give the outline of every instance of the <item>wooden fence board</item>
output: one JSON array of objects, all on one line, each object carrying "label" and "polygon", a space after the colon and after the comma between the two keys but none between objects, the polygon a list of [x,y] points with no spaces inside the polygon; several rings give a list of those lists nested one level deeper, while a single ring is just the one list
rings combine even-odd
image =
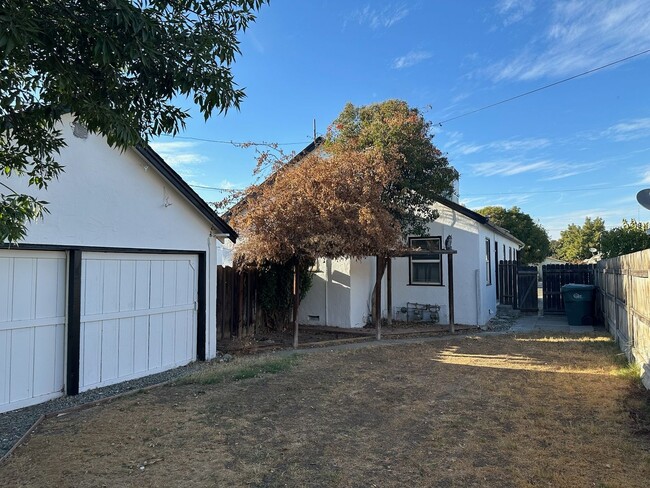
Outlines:
[{"label": "wooden fence board", "polygon": [[566,265],[546,265],[542,267],[543,305],[543,311],[545,315],[560,314],[564,314],[564,303],[561,292],[561,286],[568,284],[594,284],[594,265],[580,265],[568,264]]},{"label": "wooden fence board", "polygon": [[257,303],[257,281],[255,273],[251,271],[241,272],[230,267],[218,266],[217,273],[217,340],[224,340],[252,336],[256,331],[257,322],[259,318]]},{"label": "wooden fence board", "polygon": [[597,305],[597,313],[629,360],[640,365],[642,369],[642,380],[646,387],[650,389],[650,250],[646,250],[602,261],[596,266],[596,284],[598,288]]},{"label": "wooden fence board", "polygon": [[516,278],[518,265],[517,261],[505,261],[501,260],[498,265],[499,302],[504,305],[512,305],[515,309],[517,306],[517,282]]},{"label": "wooden fence board", "polygon": [[517,284],[518,308],[523,312],[538,312],[538,297],[537,293],[538,273],[537,267],[533,266],[519,266],[517,269]]}]

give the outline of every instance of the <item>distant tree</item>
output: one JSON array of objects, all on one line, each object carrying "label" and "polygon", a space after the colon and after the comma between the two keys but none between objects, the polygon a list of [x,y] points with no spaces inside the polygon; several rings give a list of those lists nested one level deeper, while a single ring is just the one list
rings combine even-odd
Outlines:
[{"label": "distant tree", "polygon": [[631,253],[650,248],[650,235],[647,234],[650,227],[649,223],[638,222],[632,218],[629,222],[623,218],[621,226],[613,228],[602,233],[600,250],[604,258],[609,258]]},{"label": "distant tree", "polygon": [[550,242],[550,256],[560,259],[558,254],[559,250],[560,243],[558,239],[551,239]]},{"label": "distant tree", "polygon": [[327,136],[327,151],[336,154],[351,151],[360,151],[371,148],[378,150],[395,165],[396,172],[395,177],[382,191],[382,201],[385,207],[399,223],[403,234],[424,234],[428,223],[437,218],[438,214],[433,205],[437,197],[451,195],[454,181],[458,178],[458,173],[449,163],[447,159],[433,143],[431,125],[416,108],[409,107],[406,102],[399,100],[390,100],[360,107],[348,103],[329,129]]},{"label": "distant tree", "polygon": [[570,224],[567,229],[561,232],[558,242],[557,257],[566,261],[577,262],[590,258],[592,255],[591,248],[600,250],[601,242],[601,237],[605,230],[604,220],[598,217],[593,219],[586,217],[583,225]]},{"label": "distant tree", "polygon": [[[238,108],[245,94],[234,81],[231,65],[239,51],[238,33],[254,21],[256,11],[268,0],[3,0],[0,10],[0,172],[6,177],[23,176],[36,188],[44,188],[64,170],[57,153],[66,145],[56,127],[63,113],[69,112],[90,131],[105,136],[109,144],[123,149],[146,141],[148,137],[180,131],[190,114],[183,106],[185,97],[192,99],[206,119],[215,111],[222,112],[232,107]],[[46,202],[12,189],[9,178],[0,184],[0,243],[24,238],[27,221],[41,217],[46,210]]]},{"label": "distant tree", "polygon": [[539,263],[543,261],[546,257],[550,255],[550,241],[546,230],[539,224],[535,222],[529,214],[522,212],[520,208],[515,206],[509,209],[498,206],[490,206],[477,210],[478,213],[489,218],[491,222],[505,229],[524,243],[524,247],[520,252],[519,261],[524,264]]}]

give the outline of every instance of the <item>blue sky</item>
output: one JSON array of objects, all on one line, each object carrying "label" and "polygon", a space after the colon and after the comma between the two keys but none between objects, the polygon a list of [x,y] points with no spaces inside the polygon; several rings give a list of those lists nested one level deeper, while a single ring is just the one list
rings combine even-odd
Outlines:
[{"label": "blue sky", "polygon": [[[226,141],[265,141],[285,143],[285,151],[300,150],[312,138],[312,122],[316,118],[317,132],[322,134],[348,101],[358,106],[397,97],[420,109],[433,124],[645,50],[650,49],[650,3],[646,0],[554,1],[515,0],[325,1],[272,0],[260,13],[257,21],[241,38],[242,55],[233,67],[237,82],[246,89],[247,96],[239,112],[233,111],[205,122],[196,109],[183,136]],[[460,202],[473,209],[487,205],[518,206],[539,221],[554,238],[570,223],[583,223],[585,216],[604,218],[608,227],[619,225],[623,218],[650,220],[650,213],[635,202],[636,191],[650,186],[650,53],[612,67],[487,110],[434,127],[434,141],[460,173]],[[161,136],[153,145],[192,185],[239,188],[253,181],[254,153],[230,145]],[[195,188],[209,202],[221,198],[219,191]]]}]

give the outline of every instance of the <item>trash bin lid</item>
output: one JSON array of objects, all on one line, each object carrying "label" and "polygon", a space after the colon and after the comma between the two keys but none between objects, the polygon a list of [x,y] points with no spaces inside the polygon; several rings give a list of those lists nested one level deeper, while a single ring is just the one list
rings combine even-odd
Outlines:
[{"label": "trash bin lid", "polygon": [[561,287],[561,292],[582,291],[590,291],[595,290],[596,287],[594,285],[586,284],[566,284]]}]

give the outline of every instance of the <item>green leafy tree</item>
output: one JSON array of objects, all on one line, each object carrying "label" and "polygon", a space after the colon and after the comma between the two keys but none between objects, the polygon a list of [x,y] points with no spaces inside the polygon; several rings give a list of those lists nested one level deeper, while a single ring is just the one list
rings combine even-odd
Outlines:
[{"label": "green leafy tree", "polygon": [[[268,262],[282,264],[293,263],[294,272],[299,272],[295,263],[322,257],[330,258],[376,256],[382,275],[386,262],[383,258],[404,248],[403,233],[423,234],[427,223],[438,216],[432,206],[438,197],[450,194],[458,174],[433,144],[429,124],[416,109],[410,108],[404,101],[390,100],[382,103],[359,107],[348,104],[330,128],[324,146],[302,158],[280,158],[274,166],[274,173],[264,183],[245,189],[243,202],[232,209],[230,222],[240,234],[242,243],[236,248],[236,259],[243,264],[259,266]],[[266,151],[258,159],[258,165],[274,160]],[[373,312],[377,321],[380,313]],[[295,340],[297,345],[297,322]]]},{"label": "green leafy tree", "polygon": [[524,264],[539,263],[549,256],[551,251],[551,244],[546,230],[539,224],[535,222],[529,214],[522,212],[520,208],[515,206],[509,209],[498,206],[489,206],[478,210],[477,212],[489,218],[491,222],[505,229],[524,243],[524,247],[520,252],[519,261]]},{"label": "green leafy tree", "polygon": [[586,217],[583,225],[570,224],[567,229],[561,232],[556,253],[557,257],[564,260],[572,262],[579,262],[592,256],[590,249],[600,250],[601,246],[601,237],[605,230],[604,220],[599,217],[593,219]]},{"label": "green leafy tree", "polygon": [[632,218],[629,222],[624,219],[621,226],[613,228],[608,231],[603,232],[601,238],[601,246],[600,250],[604,258],[610,258],[639,251],[650,248],[650,235],[647,234],[650,229],[650,224],[646,222],[638,222]]},{"label": "green leafy tree", "polygon": [[[266,262],[258,268],[259,284],[258,298],[264,315],[266,327],[272,330],[283,330],[289,322],[293,304],[293,267],[285,264]],[[309,263],[305,262],[300,264],[299,277],[300,281],[299,286],[300,300],[304,299],[312,285],[313,275],[309,270]]]},{"label": "green leafy tree", "polygon": [[109,144],[123,149],[146,141],[149,137],[167,133],[175,134],[184,127],[190,112],[179,105],[180,97],[189,97],[207,120],[215,110],[220,113],[239,106],[245,94],[234,82],[231,66],[240,49],[237,34],[254,21],[256,12],[267,0],[4,0],[0,10],[0,168],[5,178],[0,183],[0,243],[24,238],[27,221],[40,217],[46,211],[45,202],[13,190],[8,176],[23,176],[35,187],[44,188],[64,170],[56,156],[65,144],[56,127],[63,113],[69,112],[90,131],[104,135]]},{"label": "green leafy tree", "polygon": [[327,137],[327,149],[334,153],[365,150],[371,148],[381,151],[385,157],[396,164],[398,173],[394,181],[383,189],[382,201],[384,205],[399,223],[404,234],[421,234],[425,233],[427,223],[438,217],[438,213],[432,205],[438,196],[451,196],[454,181],[458,178],[458,173],[449,163],[447,159],[433,143],[431,125],[416,108],[409,107],[406,102],[399,100],[389,100],[384,102],[358,107],[348,103],[329,129]]}]

